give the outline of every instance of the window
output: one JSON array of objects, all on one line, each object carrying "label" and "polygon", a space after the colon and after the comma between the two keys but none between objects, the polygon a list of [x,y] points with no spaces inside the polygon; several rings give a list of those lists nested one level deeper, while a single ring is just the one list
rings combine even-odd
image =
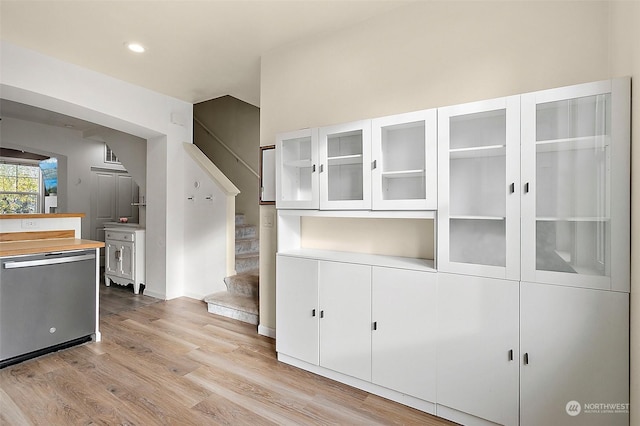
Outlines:
[{"label": "window", "polygon": [[115,154],[108,145],[105,144],[105,163],[111,163],[120,164],[119,160]]},{"label": "window", "polygon": [[26,164],[5,162],[7,163],[0,163],[0,214],[21,213],[39,213],[39,209],[40,189],[42,185],[41,180],[41,172],[39,166]]}]

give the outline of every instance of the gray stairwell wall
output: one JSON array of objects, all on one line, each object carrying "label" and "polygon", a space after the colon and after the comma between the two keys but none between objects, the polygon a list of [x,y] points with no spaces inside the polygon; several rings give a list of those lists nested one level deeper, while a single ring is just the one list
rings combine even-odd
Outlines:
[{"label": "gray stairwell wall", "polygon": [[[225,96],[203,102],[194,105],[194,115],[211,131],[216,135],[257,172],[259,172],[260,118],[260,111],[257,107],[230,96]],[[236,212],[245,213],[246,223],[259,225],[259,183],[258,179],[217,142],[207,134],[200,125],[194,122],[194,142],[233,183],[241,192],[236,198]]]}]

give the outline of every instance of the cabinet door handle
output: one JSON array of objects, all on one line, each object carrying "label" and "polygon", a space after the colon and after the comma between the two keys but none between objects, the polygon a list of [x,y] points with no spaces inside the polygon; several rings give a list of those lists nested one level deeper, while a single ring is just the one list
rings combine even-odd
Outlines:
[{"label": "cabinet door handle", "polygon": [[323,164],[320,164],[319,169],[319,173],[323,173]]},{"label": "cabinet door handle", "polygon": [[528,353],[525,353],[524,356],[524,365],[528,365],[529,363],[529,357]]},{"label": "cabinet door handle", "polygon": [[526,184],[525,182],[524,188],[524,192],[527,193],[528,193],[530,188],[529,186],[529,182],[527,182]]},{"label": "cabinet door handle", "polygon": [[511,194],[515,193],[515,183],[511,183],[510,186],[510,192]]},{"label": "cabinet door handle", "polygon": [[372,165],[372,169],[376,169],[377,167],[377,160],[373,160]]},{"label": "cabinet door handle", "polygon": [[514,357],[513,356],[514,354],[513,349],[510,349],[508,352],[508,359],[509,361],[513,361]]},{"label": "cabinet door handle", "polygon": [[377,321],[375,322],[373,322],[373,329],[374,331],[377,330]]},{"label": "cabinet door handle", "polygon": [[324,318],[324,312],[322,309],[320,312],[320,318]]},{"label": "cabinet door handle", "polygon": [[312,173],[315,173],[316,171],[316,166],[314,163],[312,166]]},{"label": "cabinet door handle", "polygon": [[316,315],[316,309],[313,309],[312,312],[312,317],[315,317]]}]

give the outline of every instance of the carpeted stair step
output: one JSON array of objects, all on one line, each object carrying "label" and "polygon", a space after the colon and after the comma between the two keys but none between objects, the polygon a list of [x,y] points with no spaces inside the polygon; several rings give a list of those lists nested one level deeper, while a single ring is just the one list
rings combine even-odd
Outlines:
[{"label": "carpeted stair step", "polygon": [[257,237],[257,227],[254,225],[249,225],[244,224],[240,225],[236,225],[235,230],[235,240],[242,239],[252,239]]},{"label": "carpeted stair step", "polygon": [[237,213],[236,215],[235,213],[235,225],[244,225],[245,223],[245,215],[241,213]]},{"label": "carpeted stair step", "polygon": [[237,254],[235,260],[235,269],[237,274],[239,274],[259,269],[259,254]]},{"label": "carpeted stair step", "polygon": [[227,291],[232,294],[236,294],[256,298],[259,296],[259,272],[256,270],[251,271],[224,278],[224,281],[227,287]]},{"label": "carpeted stair step", "polygon": [[252,253],[259,254],[259,240],[256,238],[250,238],[248,239],[240,239],[236,240],[235,245],[235,254],[247,254]]},{"label": "carpeted stair step", "polygon": [[248,323],[258,325],[259,308],[257,299],[253,297],[230,293],[225,291],[206,296],[204,300],[208,306],[208,312],[214,314],[221,315],[225,317],[239,320]]}]

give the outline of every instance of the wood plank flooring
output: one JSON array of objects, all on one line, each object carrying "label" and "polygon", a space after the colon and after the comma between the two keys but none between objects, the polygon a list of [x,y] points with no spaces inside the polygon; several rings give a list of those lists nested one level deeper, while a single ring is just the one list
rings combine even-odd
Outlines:
[{"label": "wood plank flooring", "polygon": [[278,362],[276,358],[274,340],[257,335],[255,326],[209,314],[203,302],[187,298],[162,301],[141,295],[133,295],[130,288],[101,286],[101,328],[103,342],[90,343],[48,355],[0,370],[0,425],[250,425],[321,425],[330,424],[359,425],[395,424],[440,426],[454,424],[410,408]]}]

